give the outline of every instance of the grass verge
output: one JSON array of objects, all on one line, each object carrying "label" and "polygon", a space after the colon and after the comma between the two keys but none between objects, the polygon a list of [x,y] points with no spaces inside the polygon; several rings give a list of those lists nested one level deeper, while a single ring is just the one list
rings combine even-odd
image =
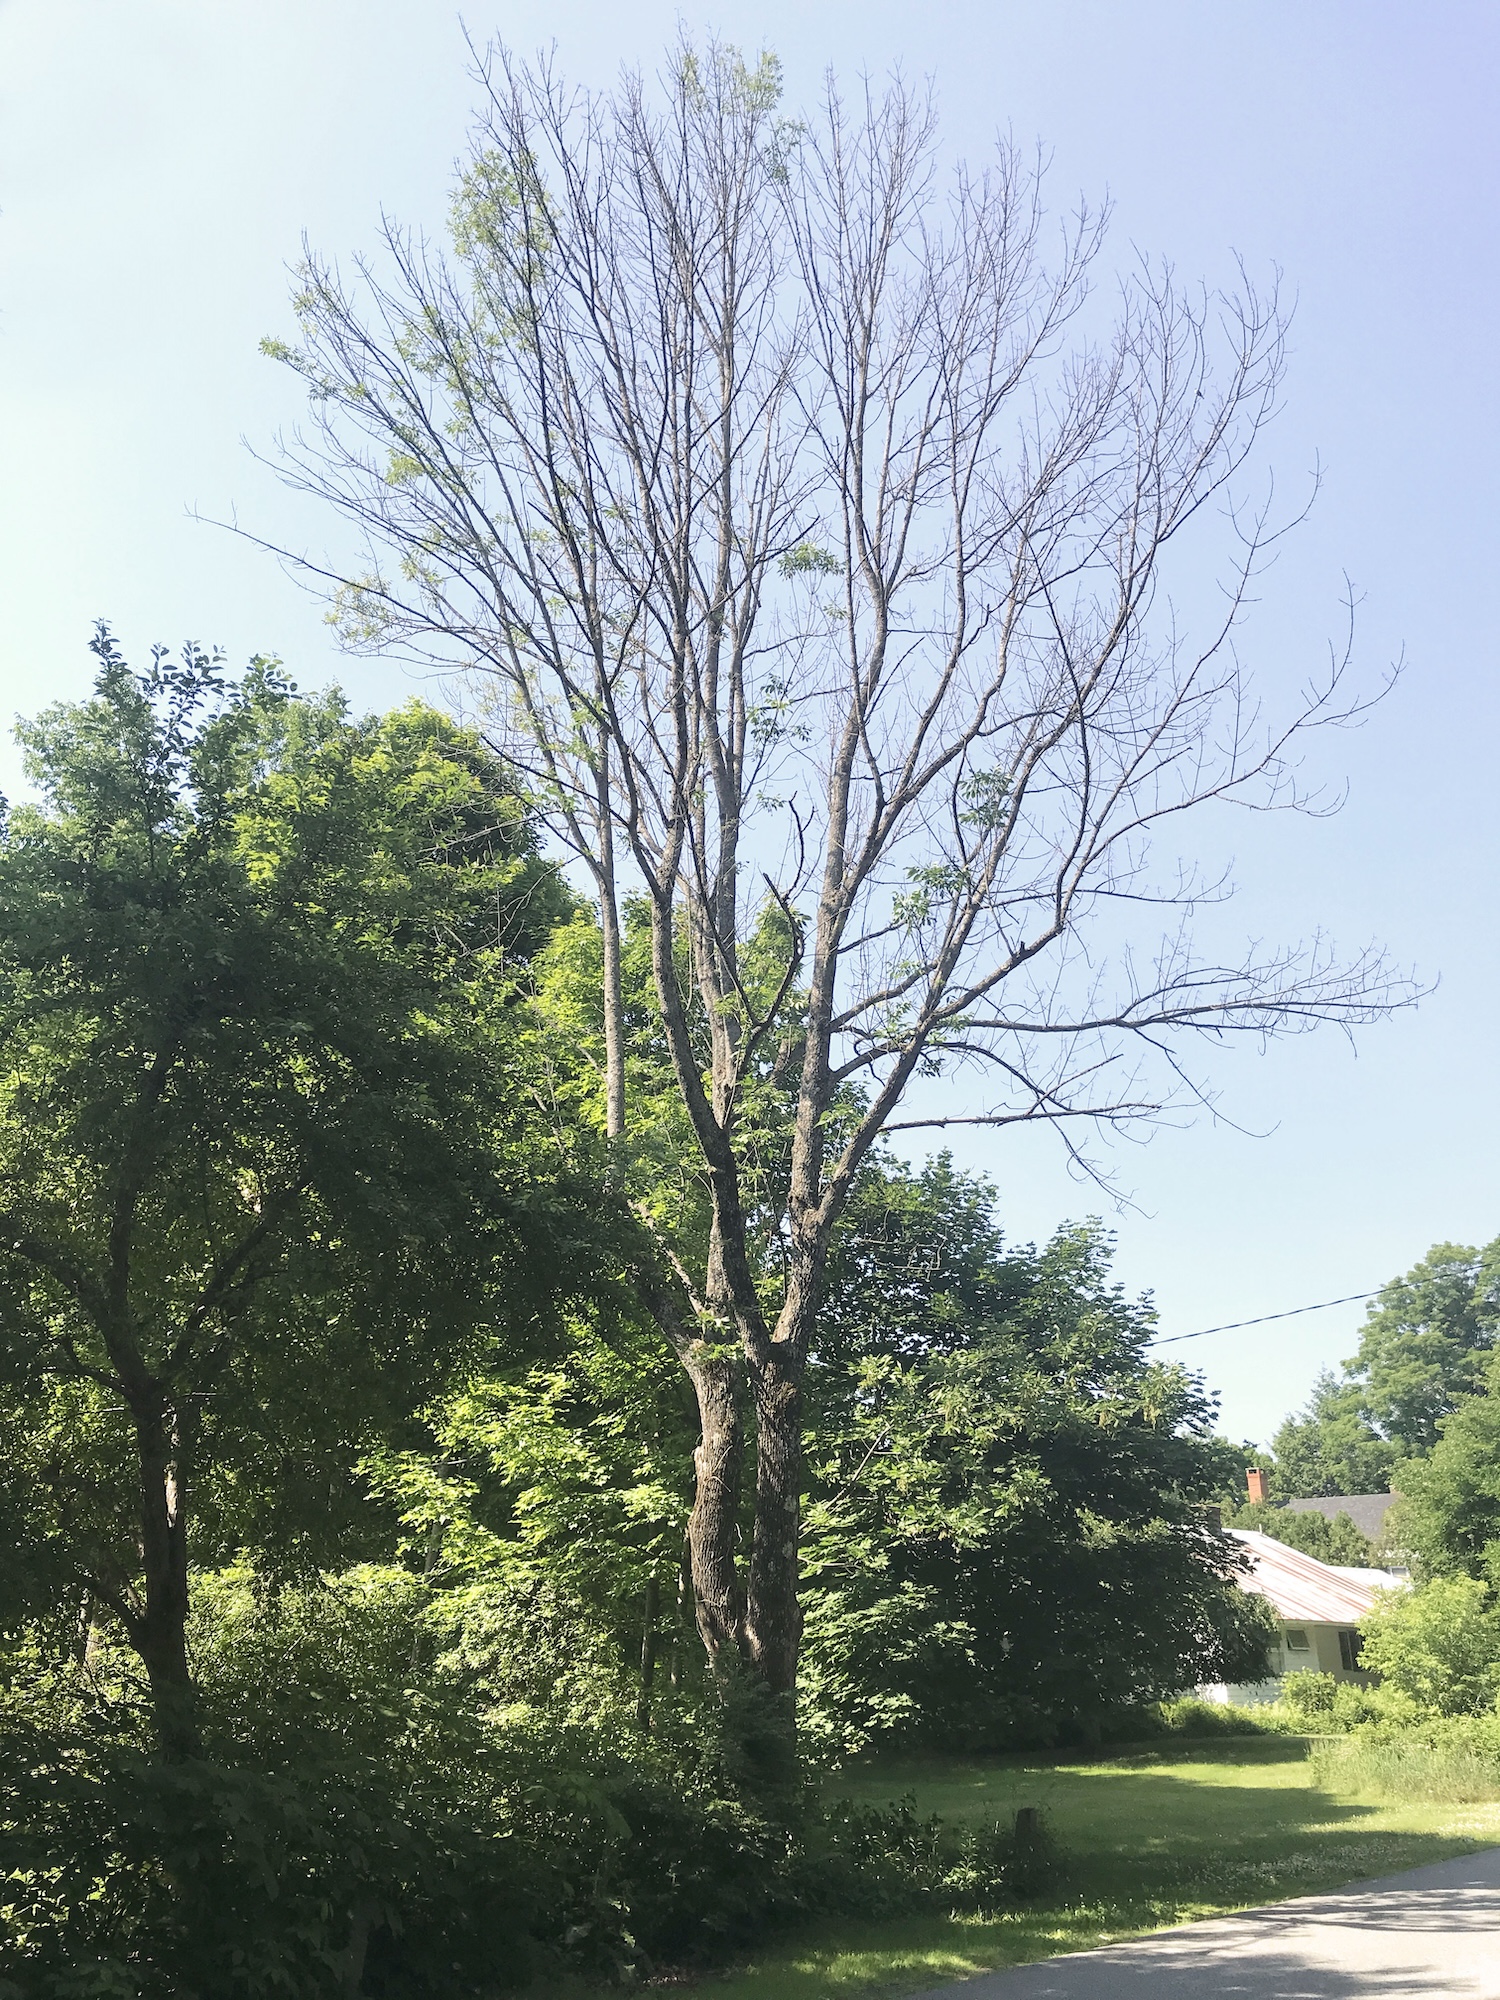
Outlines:
[{"label": "grass verge", "polygon": [[990,1969],[1115,1942],[1161,1928],[1424,1864],[1500,1842],[1500,1803],[1415,1803],[1379,1796],[1391,1781],[1313,1753],[1304,1739],[1228,1740],[1157,1748],[1093,1762],[1032,1759],[888,1763],[845,1777],[840,1789],[872,1803],[913,1793],[918,1811],[964,1821],[1040,1805],[1069,1859],[1067,1879],[1052,1897],[990,1917],[932,1916],[829,1925],[780,1939],[765,1955],[701,1982],[716,2000],[844,2000],[844,1996],[904,1995]]}]

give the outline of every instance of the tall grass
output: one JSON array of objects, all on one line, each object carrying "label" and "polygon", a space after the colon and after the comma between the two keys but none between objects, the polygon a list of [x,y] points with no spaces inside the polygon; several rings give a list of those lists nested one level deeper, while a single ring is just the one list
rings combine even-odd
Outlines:
[{"label": "tall grass", "polygon": [[1500,1752],[1484,1745],[1461,1742],[1431,1743],[1415,1738],[1354,1737],[1314,1743],[1310,1758],[1315,1783],[1326,1790],[1403,1802],[1458,1804],[1500,1801]]}]

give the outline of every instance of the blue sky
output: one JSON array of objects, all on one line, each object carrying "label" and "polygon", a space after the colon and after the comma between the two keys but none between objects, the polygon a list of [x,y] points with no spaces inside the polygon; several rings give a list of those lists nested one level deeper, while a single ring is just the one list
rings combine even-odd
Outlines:
[{"label": "blue sky", "polygon": [[[1356,1054],[1330,1033],[1214,1061],[1223,1114],[1110,1156],[1133,1206],[1107,1211],[1126,1284],[1154,1290],[1169,1334],[1366,1289],[1408,1266],[1435,1240],[1483,1241],[1500,1231],[1496,998],[1497,488],[1497,181],[1500,7],[1264,0],[1254,8],[1171,1],[995,0],[986,6],[730,0],[700,17],[674,4],[487,3],[466,13],[476,40],[497,33],[525,52],[555,40],[561,65],[583,82],[606,83],[623,59],[651,65],[681,20],[782,56],[790,102],[815,91],[824,65],[933,77],[950,147],[977,161],[999,128],[1051,150],[1053,200],[1110,193],[1117,262],[1144,248],[1213,281],[1279,266],[1298,301],[1288,396],[1270,448],[1284,492],[1300,492],[1318,462],[1325,482],[1311,520],[1266,579],[1244,648],[1271,693],[1296,685],[1335,634],[1345,572],[1361,596],[1358,655],[1371,678],[1404,651],[1405,678],[1365,728],[1318,744],[1312,773],[1350,790],[1343,813],[1321,823],[1241,822],[1207,836],[1236,851],[1245,935],[1382,939],[1439,986],[1417,1013],[1362,1034]],[[457,12],[416,0],[0,0],[0,716],[85,689],[92,619],[109,617],[130,651],[185,637],[281,654],[304,684],[340,674],[362,703],[397,698],[408,686],[395,672],[338,660],[315,604],[252,548],[189,518],[193,508],[311,547],[322,528],[246,452],[297,417],[294,383],[256,353],[260,335],[287,328],[285,270],[303,236],[339,256],[371,245],[380,209],[438,232],[474,93]],[[1176,1349],[1205,1368],[1234,1434],[1265,1437],[1325,1364],[1352,1351],[1361,1309],[1347,1307]],[[1010,1232],[1026,1239],[1102,1206],[1041,1133],[971,1140],[961,1157],[993,1176]]]}]

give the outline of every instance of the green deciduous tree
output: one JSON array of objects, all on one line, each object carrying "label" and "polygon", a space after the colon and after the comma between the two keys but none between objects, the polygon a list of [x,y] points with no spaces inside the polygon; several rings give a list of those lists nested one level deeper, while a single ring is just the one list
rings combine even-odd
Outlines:
[{"label": "green deciduous tree", "polygon": [[1360,1567],[1378,1565],[1377,1551],[1347,1513],[1341,1512],[1331,1519],[1317,1512],[1295,1512],[1274,1502],[1247,1504],[1224,1514],[1224,1526],[1260,1531],[1325,1563]]},{"label": "green deciduous tree", "polygon": [[1109,1717],[1207,1680],[1259,1678],[1267,1636],[1253,1606],[1231,1586],[1237,1557],[1212,1526],[1207,1504],[1223,1482],[1230,1449],[1212,1434],[1213,1403],[1187,1371],[1149,1359],[1153,1314],[1110,1282],[1108,1241],[1097,1225],[1062,1230],[1043,1250],[1006,1247],[993,1219],[993,1190],[939,1160],[922,1172],[866,1177],[831,1261],[829,1303],[808,1375],[819,1418],[808,1505],[807,1696],[813,1728],[852,1748],[890,1731],[985,1745],[1096,1734]]},{"label": "green deciduous tree", "polygon": [[1392,1470],[1400,1454],[1390,1442],[1379,1435],[1363,1413],[1360,1387],[1323,1369],[1303,1410],[1285,1419],[1273,1438],[1276,1490],[1289,1497],[1378,1492],[1388,1489]]},{"label": "green deciduous tree", "polygon": [[1362,1414],[1405,1456],[1425,1454],[1436,1444],[1443,1419],[1479,1384],[1500,1323],[1500,1241],[1479,1249],[1447,1243],[1435,1245],[1410,1271],[1383,1287],[1368,1311],[1357,1354],[1346,1366],[1361,1386]]},{"label": "green deciduous tree", "polygon": [[1389,1593],[1362,1625],[1362,1662],[1379,1676],[1381,1684],[1410,1702],[1419,1715],[1474,1715],[1491,1709],[1500,1691],[1500,1617],[1483,1582],[1468,1576],[1436,1578],[1411,1593]]},{"label": "green deciduous tree", "polygon": [[1440,1438],[1429,1457],[1404,1461],[1398,1475],[1402,1500],[1397,1518],[1398,1537],[1420,1555],[1426,1568],[1438,1573],[1457,1573],[1485,1579],[1500,1590],[1500,1356],[1490,1355],[1475,1393],[1464,1397],[1450,1415],[1440,1420]]},{"label": "green deciduous tree", "polygon": [[1324,1370],[1304,1411],[1287,1419],[1276,1435],[1277,1490],[1287,1496],[1384,1491],[1400,1460],[1425,1456],[1437,1442],[1444,1420],[1479,1386],[1500,1320],[1500,1242],[1481,1249],[1445,1243],[1436,1245],[1408,1272],[1384,1286],[1369,1307],[1357,1353],[1344,1363],[1340,1376]]},{"label": "green deciduous tree", "polygon": [[301,702],[264,662],[233,684],[200,652],[135,676],[101,629],[94,698],[54,708],[20,730],[38,800],[11,813],[0,849],[0,1242],[9,1510],[36,1559],[27,1569],[38,1600],[66,1582],[78,1615],[112,1614],[145,1665],[161,1748],[178,1757],[198,1742],[185,1638],[190,1561],[256,1546],[293,1565],[358,1549],[361,1509],[351,1505],[354,1462],[366,1433],[406,1422],[416,1400],[527,1320],[548,1287],[546,1208],[524,1200],[527,1093],[506,1065],[520,1044],[505,1004],[507,955],[533,950],[566,904],[492,758],[435,712],[415,705],[381,721],[349,722],[335,696]]}]

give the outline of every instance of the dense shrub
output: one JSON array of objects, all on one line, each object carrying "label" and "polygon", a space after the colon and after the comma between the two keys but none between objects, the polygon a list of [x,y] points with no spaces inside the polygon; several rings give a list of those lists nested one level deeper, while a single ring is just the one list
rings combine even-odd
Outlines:
[{"label": "dense shrub", "polygon": [[494,1607],[457,1606],[403,1573],[364,1569],[310,1588],[269,1591],[245,1569],[203,1581],[195,1630],[206,1758],[165,1764],[146,1754],[143,1698],[130,1657],[96,1647],[86,1672],[14,1672],[0,1715],[1,2000],[259,2000],[363,1994],[374,2000],[465,2000],[575,1975],[606,1984],[634,1983],[663,1966],[710,1963],[798,1917],[936,1907],[980,1910],[1039,1891],[1057,1866],[1045,1828],[948,1828],[903,1806],[826,1808],[806,1785],[746,1783],[743,1748],[754,1732],[732,1702],[693,1729],[642,1736],[620,1690],[586,1661],[551,1703],[512,1697]]},{"label": "dense shrub", "polygon": [[1288,1676],[1276,1709],[1262,1711],[1275,1725],[1315,1736],[1312,1758],[1317,1781],[1330,1789],[1407,1801],[1455,1803],[1500,1799],[1500,1715],[1493,1709],[1477,1714],[1443,1715],[1433,1704],[1423,1705],[1405,1688],[1388,1683],[1368,1686],[1339,1681],[1330,1674],[1307,1672]]},{"label": "dense shrub", "polygon": [[66,1740],[12,1723],[0,1748],[6,1804],[0,1811],[0,1846],[7,1883],[3,1942],[9,1975],[26,2000],[66,2000],[83,1992],[124,1996],[332,1994],[344,1990],[396,1997],[510,1988],[531,1970],[535,1921],[551,1887],[535,1853],[442,1796],[416,1795],[374,1769],[336,1779],[322,1773],[302,1780],[197,1761],[165,1765],[124,1744],[82,1734]]},{"label": "dense shrub", "polygon": [[1389,1595],[1363,1623],[1363,1662],[1378,1676],[1383,1688],[1403,1697],[1421,1712],[1442,1715],[1477,1714],[1492,1708],[1500,1692],[1500,1611],[1491,1605],[1488,1587],[1470,1576],[1437,1577],[1413,1592]]},{"label": "dense shrub", "polygon": [[1207,1702],[1191,1697],[1161,1703],[1156,1711],[1164,1734],[1193,1738],[1245,1737],[1275,1733],[1275,1725],[1266,1721],[1263,1709]]},{"label": "dense shrub", "polygon": [[1313,1735],[1343,1733],[1374,1722],[1395,1707],[1406,1713],[1406,1704],[1398,1698],[1393,1702],[1390,1692],[1351,1681],[1341,1681],[1331,1673],[1304,1671],[1285,1676],[1277,1703],[1261,1711],[1270,1726]]},{"label": "dense shrub", "polygon": [[1061,1863],[1045,1824],[987,1822],[954,1829],[910,1806],[807,1808],[793,1826],[737,1801],[697,1796],[640,1773],[533,1770],[534,1814],[520,1786],[485,1817],[439,1782],[420,1797],[372,1767],[359,1774],[273,1775],[202,1762],[164,1765],[95,1730],[64,1740],[12,1720],[0,1743],[0,1862],[6,1875],[4,2000],[200,2000],[200,1996],[369,1995],[374,2000],[458,2000],[575,1972],[606,1984],[629,1983],[663,1965],[712,1962],[773,1928],[810,1915],[873,1915],[932,1908],[984,1911],[1046,1891]]}]

